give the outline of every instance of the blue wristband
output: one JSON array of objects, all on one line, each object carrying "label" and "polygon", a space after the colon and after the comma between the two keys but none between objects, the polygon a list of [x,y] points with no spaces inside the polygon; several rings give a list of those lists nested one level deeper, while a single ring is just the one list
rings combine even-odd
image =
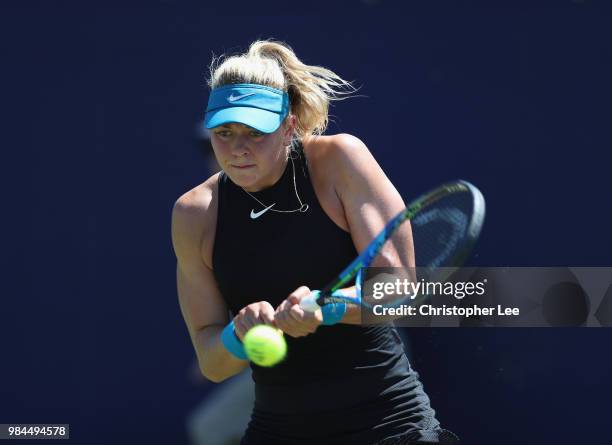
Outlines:
[{"label": "blue wristband", "polygon": [[360,303],[361,301],[361,293],[363,280],[363,276],[362,271],[363,273],[363,268],[360,268],[356,275],[355,282],[356,295],[359,299]]},{"label": "blue wristband", "polygon": [[[328,326],[334,325],[340,322],[346,312],[347,308],[346,303],[334,303],[325,305],[321,308],[323,319],[322,324]],[[338,290],[332,295],[337,294],[341,295],[342,291]]]},{"label": "blue wristband", "polygon": [[222,343],[229,352],[236,357],[242,360],[248,360],[242,343],[237,336],[234,329],[234,324],[232,320],[223,330],[221,336]]}]

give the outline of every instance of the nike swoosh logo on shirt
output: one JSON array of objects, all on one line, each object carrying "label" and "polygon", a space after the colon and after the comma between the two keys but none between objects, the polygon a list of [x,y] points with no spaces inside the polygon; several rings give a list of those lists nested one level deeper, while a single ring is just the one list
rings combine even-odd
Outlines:
[{"label": "nike swoosh logo on shirt", "polygon": [[256,219],[262,215],[270,209],[276,204],[274,202],[273,204],[265,208],[258,212],[255,212],[253,208],[251,211],[251,213],[250,215],[251,219]]},{"label": "nike swoosh logo on shirt", "polygon": [[234,102],[243,98],[254,95],[256,93],[248,93],[236,96],[235,97],[233,93],[226,99],[230,102]]}]

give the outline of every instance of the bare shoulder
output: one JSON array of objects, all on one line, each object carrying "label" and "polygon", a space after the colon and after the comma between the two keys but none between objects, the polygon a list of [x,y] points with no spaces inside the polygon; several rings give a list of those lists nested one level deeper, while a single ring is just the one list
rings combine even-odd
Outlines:
[{"label": "bare shoulder", "polygon": [[386,180],[386,176],[364,142],[355,136],[348,134],[339,134],[328,136],[322,136],[309,139],[305,145],[305,151],[314,171],[315,176],[323,176],[336,188],[346,186],[347,181],[352,182],[358,177],[364,177],[373,180]]},{"label": "bare shoulder", "polygon": [[371,155],[366,145],[358,137],[345,133],[335,135],[311,137],[305,142],[304,147],[307,156],[317,161],[329,162],[340,161],[345,161],[357,156],[362,156],[365,154]]},{"label": "bare shoulder", "polygon": [[180,218],[189,218],[197,215],[202,216],[202,212],[206,212],[213,203],[213,197],[216,192],[219,173],[216,173],[205,181],[182,195],[176,200],[173,210],[173,214]]},{"label": "bare shoulder", "polygon": [[338,134],[336,135],[309,137],[303,141],[304,151],[308,160],[309,170],[317,197],[322,208],[334,223],[344,230],[349,232],[349,226],[346,216],[346,210],[342,199],[348,178],[361,176],[363,174],[355,170],[361,165],[364,169],[371,168],[372,163],[377,165],[364,143],[356,137],[348,134]]},{"label": "bare shoulder", "polygon": [[174,205],[172,213],[172,239],[177,256],[192,254],[199,252],[203,255],[203,259],[210,267],[208,251],[212,252],[212,243],[216,227],[218,179],[220,173],[216,173],[201,184],[188,191],[178,198]]}]

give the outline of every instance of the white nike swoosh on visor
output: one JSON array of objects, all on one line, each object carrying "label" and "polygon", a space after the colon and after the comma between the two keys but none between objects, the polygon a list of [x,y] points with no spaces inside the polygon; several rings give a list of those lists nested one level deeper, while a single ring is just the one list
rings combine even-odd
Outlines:
[{"label": "white nike swoosh on visor", "polygon": [[251,219],[256,219],[262,215],[270,209],[276,204],[274,203],[269,206],[265,208],[258,212],[255,212],[253,208],[251,211],[251,213],[250,215]]},{"label": "white nike swoosh on visor", "polygon": [[236,96],[235,97],[233,93],[229,96],[227,100],[230,102],[234,102],[243,98],[254,95],[256,93],[248,93]]}]

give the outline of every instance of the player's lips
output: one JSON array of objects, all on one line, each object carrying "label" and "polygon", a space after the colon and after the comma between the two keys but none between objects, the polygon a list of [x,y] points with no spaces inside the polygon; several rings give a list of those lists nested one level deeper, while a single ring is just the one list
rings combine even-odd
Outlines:
[{"label": "player's lips", "polygon": [[246,169],[251,168],[256,166],[254,164],[238,165],[230,164],[232,167],[240,169]]}]

